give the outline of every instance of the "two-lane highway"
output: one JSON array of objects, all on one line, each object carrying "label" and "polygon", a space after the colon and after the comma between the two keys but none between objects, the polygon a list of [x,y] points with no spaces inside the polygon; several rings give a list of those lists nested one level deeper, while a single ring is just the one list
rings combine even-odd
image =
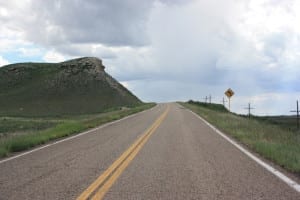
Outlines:
[{"label": "two-lane highway", "polygon": [[273,199],[300,199],[300,194],[268,171],[263,168],[211,129],[202,121],[190,112],[177,104],[160,104],[152,109],[82,135],[47,147],[20,157],[3,162],[0,161],[0,199],[98,199],[104,196],[104,199]]}]

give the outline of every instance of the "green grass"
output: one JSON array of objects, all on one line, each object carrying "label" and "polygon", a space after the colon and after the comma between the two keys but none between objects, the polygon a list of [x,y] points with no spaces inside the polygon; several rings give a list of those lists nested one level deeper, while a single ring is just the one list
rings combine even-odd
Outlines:
[{"label": "green grass", "polygon": [[51,140],[67,136],[81,131],[85,128],[83,124],[79,122],[64,122],[50,129],[36,133],[27,134],[20,136],[11,138],[7,140],[4,144],[8,152],[16,152],[28,149],[37,145],[46,143],[47,142]]},{"label": "green grass", "polygon": [[236,139],[264,157],[293,172],[300,174],[300,132],[293,129],[289,129],[283,124],[274,123],[274,121],[267,120],[257,117],[249,119],[247,117],[238,115],[228,112],[225,108],[220,110],[218,107],[222,105],[214,105],[206,106],[200,103],[191,102],[189,103],[180,103],[184,106],[192,110],[199,115],[222,131]]},{"label": "green grass", "polygon": [[24,132],[29,131],[40,130],[52,127],[53,126],[57,123],[56,122],[48,120],[28,119],[16,118],[2,117],[4,118],[0,118],[0,135],[9,132]]},{"label": "green grass", "polygon": [[[10,118],[10,125],[2,129],[7,131],[3,137],[0,137],[0,157],[4,157],[8,155],[13,152],[17,152],[29,149],[38,145],[44,144],[52,140],[64,137],[81,132],[88,129],[93,128],[102,124],[113,121],[138,112],[148,109],[154,106],[154,103],[148,103],[135,107],[124,109],[116,109],[110,112],[91,115],[77,116],[71,116],[63,118],[51,119],[44,119]],[[30,132],[25,132],[22,134],[15,134],[11,131],[19,130],[17,131],[24,131],[24,129],[32,131]],[[35,127],[44,127],[44,130],[41,130]],[[20,124],[24,125],[24,123],[27,125],[22,127],[23,129],[19,126]],[[52,124],[52,127],[49,127],[49,124]]]}]

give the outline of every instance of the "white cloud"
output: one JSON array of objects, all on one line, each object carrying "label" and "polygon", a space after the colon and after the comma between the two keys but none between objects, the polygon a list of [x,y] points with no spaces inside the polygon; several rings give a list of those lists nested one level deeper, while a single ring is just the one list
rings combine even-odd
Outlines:
[{"label": "white cloud", "polygon": [[1,56],[0,57],[0,67],[4,66],[5,65],[9,64],[10,63]]},{"label": "white cloud", "polygon": [[39,48],[34,48],[28,47],[30,48],[21,47],[16,50],[21,53],[19,54],[24,57],[27,57],[40,56],[43,54],[43,50]]},{"label": "white cloud", "polygon": [[129,82],[123,81],[119,82],[125,87],[129,89],[130,90],[129,86],[130,87],[131,86],[127,83]]},{"label": "white cloud", "polygon": [[66,60],[67,58],[63,55],[53,50],[51,50],[47,52],[46,53],[43,57],[43,60],[46,62],[61,62]]}]

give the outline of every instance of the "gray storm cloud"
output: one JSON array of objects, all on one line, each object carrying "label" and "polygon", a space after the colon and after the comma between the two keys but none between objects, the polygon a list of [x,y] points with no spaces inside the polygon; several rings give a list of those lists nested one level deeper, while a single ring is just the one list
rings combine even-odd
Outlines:
[{"label": "gray storm cloud", "polygon": [[[25,1],[26,5],[18,8],[17,3],[2,3],[2,6],[17,11],[10,16],[11,24],[17,28],[21,29],[24,35],[28,40],[45,45],[52,46],[71,43],[81,44],[86,43],[99,43],[111,46],[140,46],[148,43],[145,31],[145,26],[148,14],[153,4],[153,1],[145,0],[126,0],[122,1],[112,0],[75,0],[38,0],[36,1]],[[5,21],[5,16],[1,18]]]}]

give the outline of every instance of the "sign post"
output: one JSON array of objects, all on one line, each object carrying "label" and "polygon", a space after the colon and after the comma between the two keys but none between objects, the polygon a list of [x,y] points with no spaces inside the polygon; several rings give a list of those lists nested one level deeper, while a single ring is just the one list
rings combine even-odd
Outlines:
[{"label": "sign post", "polygon": [[229,112],[230,110],[230,99],[234,94],[233,90],[230,88],[225,91],[225,95],[227,96],[229,101],[228,100],[229,104]]}]

